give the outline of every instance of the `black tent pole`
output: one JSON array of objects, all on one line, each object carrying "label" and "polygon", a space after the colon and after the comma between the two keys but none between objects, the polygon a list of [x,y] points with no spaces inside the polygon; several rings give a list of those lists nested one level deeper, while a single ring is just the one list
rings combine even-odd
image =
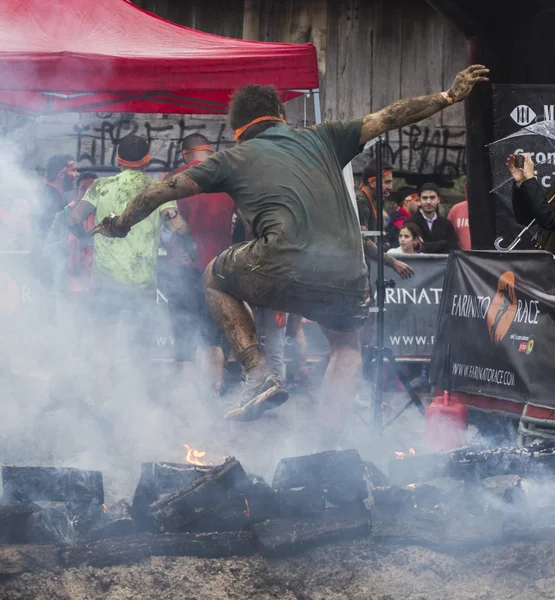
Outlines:
[{"label": "black tent pole", "polygon": [[385,291],[384,267],[383,208],[382,165],[383,138],[379,137],[375,145],[376,181],[376,192],[375,196],[376,206],[376,228],[378,233],[377,240],[377,279],[376,283],[377,297],[377,318],[375,366],[376,371],[375,383],[376,387],[374,401],[374,433],[381,433],[383,429],[382,400],[383,388],[384,331]]}]

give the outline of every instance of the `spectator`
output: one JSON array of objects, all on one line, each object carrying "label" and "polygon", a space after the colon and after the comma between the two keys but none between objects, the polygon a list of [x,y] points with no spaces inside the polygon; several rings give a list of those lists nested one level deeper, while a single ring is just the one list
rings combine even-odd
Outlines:
[{"label": "spectator", "polygon": [[[356,193],[357,205],[361,230],[366,231],[373,231],[377,229],[377,214],[375,193],[377,172],[375,163],[371,161],[363,169],[360,188]],[[392,190],[393,180],[392,167],[387,164],[382,164],[382,196],[384,201],[388,198]],[[384,211],[384,223],[387,218],[387,214]]]},{"label": "spectator", "polygon": [[41,240],[45,239],[57,213],[63,210],[68,203],[65,193],[74,189],[76,179],[78,175],[75,158],[70,155],[64,154],[51,156],[46,167],[46,183],[42,194],[40,212],[38,223],[38,234]]},{"label": "spectator", "polygon": [[397,255],[416,254],[421,244],[420,239],[421,235],[420,230],[415,223],[405,221],[404,225],[401,228],[399,234],[399,247],[388,250],[388,254]]},{"label": "spectator", "polygon": [[468,201],[466,200],[467,192],[467,182],[466,180],[464,185],[465,197],[465,201],[455,204],[451,209],[447,217],[452,224],[455,230],[457,236],[459,248],[465,251],[471,250],[471,240],[469,228],[468,209]]},{"label": "spectator", "polygon": [[[168,305],[174,340],[175,362],[185,379],[192,379],[196,376],[195,360],[198,353],[199,362],[208,369],[208,379],[215,394],[219,394],[222,383],[226,342],[207,306],[202,280],[205,268],[221,251],[231,246],[231,225],[235,204],[231,197],[224,193],[201,194],[177,201],[179,211],[190,227],[190,238],[173,234],[168,247],[168,262],[171,274],[167,289]],[[169,178],[200,163],[215,153],[204,134],[194,133],[184,138],[182,145],[182,154],[185,164],[168,175]]]},{"label": "spectator", "polygon": [[94,212],[78,227],[74,227],[74,232],[70,232],[68,219],[71,211],[79,202],[97,177],[93,172],[85,172],[78,176],[76,199],[56,214],[46,239],[44,248],[46,257],[50,260],[50,266],[53,272],[53,290],[58,293],[73,292],[84,292],[89,290],[91,280],[94,251],[94,242],[92,237],[86,234],[94,227]]},{"label": "spectator", "polygon": [[395,248],[399,246],[399,232],[405,220],[416,213],[420,207],[420,197],[415,188],[403,187],[396,192],[397,203],[397,208],[389,215],[388,224],[386,231],[386,240],[391,248]]},{"label": "spectator", "polygon": [[423,244],[422,245],[422,252],[427,253],[448,253],[449,251],[458,249],[458,243],[456,234],[452,224],[448,219],[438,215],[437,211],[440,201],[440,191],[438,186],[433,183],[426,183],[421,188],[420,196],[421,206],[415,215],[408,218],[404,223],[413,222],[418,226],[421,232]]},{"label": "spectator", "polygon": [[[132,234],[122,239],[109,239],[102,236],[94,236],[94,258],[91,289],[95,317],[93,326],[102,347],[97,349],[96,355],[100,361],[97,366],[99,393],[106,398],[113,392],[111,368],[121,360],[122,352],[113,341],[113,332],[119,329],[126,335],[132,357],[140,373],[148,373],[147,363],[152,345],[152,331],[157,289],[157,267],[161,222],[165,222],[172,231],[185,236],[188,232],[186,224],[179,215],[176,202],[168,202],[148,216]],[[115,176],[97,179],[69,214],[69,226],[76,228],[94,213],[96,226],[113,212],[120,213],[134,197],[156,182],[145,174],[150,158],[148,144],[142,137],[132,134],[125,137],[118,146],[118,161],[121,173]]]}]

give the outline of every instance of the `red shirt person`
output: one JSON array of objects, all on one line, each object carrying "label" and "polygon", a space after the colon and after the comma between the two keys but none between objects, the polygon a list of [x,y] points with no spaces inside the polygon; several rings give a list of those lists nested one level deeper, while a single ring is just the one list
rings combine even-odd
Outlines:
[{"label": "red shirt person", "polygon": [[[458,203],[452,207],[447,217],[454,227],[458,239],[459,247],[463,251],[471,250],[471,240],[469,226],[468,205],[468,201],[465,201]],[[465,185],[465,193],[466,191],[466,183]]]},{"label": "red shirt person", "polygon": [[[195,372],[194,361],[198,350],[205,353],[203,363],[208,364],[211,372],[210,383],[214,393],[219,393],[223,376],[224,356],[223,347],[224,339],[207,306],[202,281],[205,268],[219,253],[231,246],[232,224],[235,203],[227,193],[203,193],[177,200],[179,212],[189,226],[190,236],[185,238],[173,235],[167,247],[171,275],[167,291],[168,305],[173,332],[175,362],[185,370],[184,377],[191,382]],[[185,164],[166,177],[170,177],[200,163],[215,152],[206,137],[200,134],[192,134],[183,139],[182,152]]]}]

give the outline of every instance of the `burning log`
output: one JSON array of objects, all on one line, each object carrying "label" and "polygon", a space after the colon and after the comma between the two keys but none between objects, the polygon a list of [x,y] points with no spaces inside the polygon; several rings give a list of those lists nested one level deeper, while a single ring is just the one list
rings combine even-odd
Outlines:
[{"label": "burning log", "polygon": [[392,461],[389,465],[390,476],[395,483],[404,484],[412,482],[424,481],[440,477],[452,477],[456,479],[471,480],[476,480],[498,475],[511,474],[526,476],[530,475],[539,476],[555,473],[555,446],[546,443],[526,447],[518,446],[512,446],[489,449],[470,447],[458,449],[454,451],[408,457]]},{"label": "burning log", "polygon": [[102,516],[99,524],[92,528],[88,535],[89,540],[100,540],[112,537],[131,535],[137,533],[137,527],[131,515],[131,508],[128,503],[122,500],[107,508],[105,513]]},{"label": "burning log", "polygon": [[197,466],[189,464],[182,464],[162,462],[158,463],[143,463],[141,467],[141,476],[133,498],[132,507],[132,514],[140,531],[153,531],[154,529],[149,513],[149,507],[163,495],[176,491],[191,485],[196,481],[210,472],[213,467],[207,466]]},{"label": "burning log", "polygon": [[2,466],[2,474],[3,492],[5,501],[10,502],[24,501],[83,502],[96,500],[101,506],[104,502],[104,495],[102,473],[98,471],[87,471],[69,468]]},{"label": "burning log", "polygon": [[282,459],[279,463],[275,472],[272,487],[282,493],[295,488],[308,488],[314,491],[320,491],[326,500],[338,506],[343,506],[364,500],[368,494],[366,485],[363,478],[364,474],[362,462],[358,453],[354,449],[345,451],[329,451],[306,456]]},{"label": "burning log", "polygon": [[370,512],[361,505],[357,507],[352,506],[348,509],[340,508],[333,508],[322,511],[304,519],[294,518],[284,518],[269,520],[254,526],[259,550],[263,556],[279,555],[295,553],[317,544],[368,536],[371,531],[371,521]]},{"label": "burning log", "polygon": [[150,506],[149,515],[157,530],[163,532],[196,531],[208,529],[212,531],[222,527],[226,529],[240,529],[249,522],[250,510],[245,501],[248,492],[252,491],[251,481],[236,458],[230,457],[221,465],[213,468],[191,485],[162,497]]}]

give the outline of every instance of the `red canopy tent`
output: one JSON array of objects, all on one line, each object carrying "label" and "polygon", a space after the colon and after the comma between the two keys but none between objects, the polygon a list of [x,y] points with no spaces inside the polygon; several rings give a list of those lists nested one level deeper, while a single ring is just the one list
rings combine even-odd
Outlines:
[{"label": "red canopy tent", "polygon": [[209,34],[174,24],[140,9],[127,0],[3,0],[0,4],[0,108],[36,113],[103,111],[116,112],[209,114],[225,113],[233,89],[251,83],[272,84],[282,91],[283,99],[287,100],[307,90],[317,91],[318,85],[317,57],[314,46],[239,40]]}]

